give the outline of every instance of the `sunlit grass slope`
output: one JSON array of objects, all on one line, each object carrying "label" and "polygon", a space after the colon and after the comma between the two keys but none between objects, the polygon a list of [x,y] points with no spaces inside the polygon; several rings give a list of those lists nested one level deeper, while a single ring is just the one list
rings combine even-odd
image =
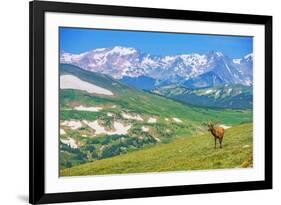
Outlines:
[{"label": "sunlit grass slope", "polygon": [[176,171],[213,169],[232,168],[252,167],[253,163],[252,158],[252,124],[242,124],[226,130],[222,149],[214,149],[214,139],[210,133],[195,136],[178,138],[168,144],[161,144],[122,155],[100,160],[93,162],[61,170],[60,175],[65,176],[101,175],[110,174],[138,173],[151,172]]}]

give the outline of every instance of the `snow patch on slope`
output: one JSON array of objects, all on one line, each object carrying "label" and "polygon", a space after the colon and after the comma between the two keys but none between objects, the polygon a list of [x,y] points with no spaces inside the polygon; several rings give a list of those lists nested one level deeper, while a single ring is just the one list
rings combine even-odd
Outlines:
[{"label": "snow patch on slope", "polygon": [[127,134],[131,126],[130,124],[126,126],[119,122],[116,122],[116,120],[113,124],[114,130],[109,130],[111,131],[106,130],[103,126],[99,124],[98,120],[93,121],[91,122],[84,120],[83,121],[84,123],[90,127],[95,130],[95,135],[103,134],[112,135],[116,134],[117,135],[122,135]]},{"label": "snow patch on slope", "polygon": [[126,113],[122,113],[122,117],[126,119],[130,119],[134,120],[143,121],[142,117],[139,115],[133,115]]},{"label": "snow patch on slope", "polygon": [[75,140],[74,139],[69,137],[70,138],[64,139],[60,139],[62,143],[67,145],[74,149],[77,149],[78,147],[78,145],[77,145]]},{"label": "snow patch on slope", "polygon": [[94,112],[98,112],[102,110],[104,108],[100,107],[85,107],[81,105],[76,107],[73,109],[80,111],[85,111]]},{"label": "snow patch on slope", "polygon": [[61,125],[70,127],[73,131],[74,130],[78,129],[82,127],[82,123],[80,121],[72,120],[68,120],[70,121],[65,121],[61,123]]},{"label": "snow patch on slope", "polygon": [[75,76],[71,75],[62,75],[60,78],[60,88],[63,89],[73,89],[85,91],[91,93],[97,94],[106,95],[112,96],[113,94],[112,92],[108,90],[103,88],[87,82],[82,80]]}]

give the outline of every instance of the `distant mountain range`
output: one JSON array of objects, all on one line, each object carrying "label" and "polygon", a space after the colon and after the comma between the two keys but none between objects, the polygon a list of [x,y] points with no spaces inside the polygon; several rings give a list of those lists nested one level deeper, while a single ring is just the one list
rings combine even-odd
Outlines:
[{"label": "distant mountain range", "polygon": [[229,108],[252,108],[252,101],[253,97],[252,93],[253,75],[253,54],[249,54],[240,59],[233,59],[228,57],[221,52],[212,51],[205,54],[185,54],[169,56],[161,56],[151,55],[132,48],[116,46],[112,48],[101,48],[79,54],[72,54],[61,51],[60,62],[64,64],[69,64],[77,66],[85,70],[109,76],[122,83],[138,89],[143,90],[194,105]]},{"label": "distant mountain range", "polygon": [[227,84],[239,84],[247,86],[251,86],[253,82],[252,68],[253,66],[253,55],[249,54],[240,59],[232,59],[228,57],[221,52],[212,51],[206,54],[197,54],[197,53],[166,56],[158,56],[144,53],[134,48],[117,46],[112,48],[102,48],[93,50],[79,54],[74,54],[63,52],[61,52],[60,61],[62,63],[70,64],[78,66],[86,70],[106,74],[116,79],[120,79],[124,82],[142,89],[152,89],[158,86],[172,84],[176,83],[184,86],[188,88],[201,88]]}]

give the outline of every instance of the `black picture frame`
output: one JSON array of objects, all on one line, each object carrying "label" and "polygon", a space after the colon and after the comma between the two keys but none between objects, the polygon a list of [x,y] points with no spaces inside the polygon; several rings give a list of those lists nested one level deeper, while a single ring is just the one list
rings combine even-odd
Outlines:
[{"label": "black picture frame", "polygon": [[[192,194],[222,192],[268,189],[272,188],[272,16],[238,14],[207,12],[146,8],[84,4],[55,2],[37,1],[32,1],[29,6],[30,18],[30,31],[29,35],[30,49],[30,72],[29,70],[30,83],[29,87],[30,95],[29,119],[30,125],[30,139],[29,150],[30,154],[29,177],[29,202],[32,204],[38,204],[64,202],[84,201],[114,199],[146,197]],[[44,158],[45,153],[44,136],[45,128],[44,124],[45,114],[45,79],[44,65],[45,61],[44,56],[44,28],[45,12],[79,13],[80,14],[98,14],[116,16],[121,16],[144,17],[168,19],[195,20],[213,22],[241,23],[265,25],[265,111],[265,180],[261,181],[253,181],[229,183],[206,184],[146,188],[124,189],[118,190],[94,191],[45,194],[45,171]]]}]

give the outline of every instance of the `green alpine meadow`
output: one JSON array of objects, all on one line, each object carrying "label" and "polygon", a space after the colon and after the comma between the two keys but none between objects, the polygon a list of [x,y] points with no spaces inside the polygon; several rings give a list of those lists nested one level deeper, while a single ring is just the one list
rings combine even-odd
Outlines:
[{"label": "green alpine meadow", "polygon": [[[252,140],[251,136],[252,132],[252,124],[244,124],[230,129],[226,133],[228,137],[225,141],[225,145],[224,149],[209,149],[213,145],[213,141],[207,133],[196,136],[178,138],[167,144],[160,144],[153,147],[148,147],[138,151],[89,163],[62,170],[61,176],[101,175],[108,174],[135,173],[171,171],[180,171],[197,170],[210,169],[233,168],[243,168],[252,167],[253,163],[252,156]],[[245,130],[242,133],[241,130]]]},{"label": "green alpine meadow", "polygon": [[[185,104],[181,102],[148,92],[137,90],[119,82],[108,76],[83,70],[73,65],[60,64],[61,84],[65,77],[73,77],[87,83],[88,87],[91,83],[109,94],[97,94],[75,89],[60,89],[60,176],[72,176],[131,173],[170,171],[248,167],[252,167],[252,111],[248,109],[231,109],[203,107]],[[214,149],[214,140],[212,134],[207,131],[207,125],[210,121],[227,127],[222,149]]]}]

